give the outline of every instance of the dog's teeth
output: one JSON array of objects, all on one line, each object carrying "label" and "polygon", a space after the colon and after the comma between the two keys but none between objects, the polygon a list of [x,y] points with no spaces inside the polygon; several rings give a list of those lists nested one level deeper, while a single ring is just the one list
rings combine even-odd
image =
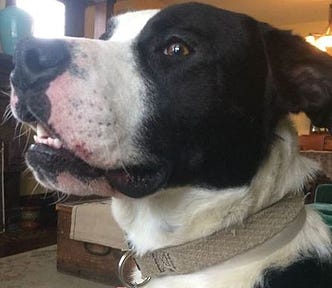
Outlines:
[{"label": "dog's teeth", "polygon": [[37,124],[36,131],[37,135],[34,135],[34,139],[35,143],[40,144],[44,144],[56,149],[60,149],[63,145],[61,141],[57,138],[51,138],[45,129],[39,124]]},{"label": "dog's teeth", "polygon": [[53,139],[53,143],[55,148],[60,149],[61,148],[63,144],[62,143],[59,139]]},{"label": "dog's teeth", "polygon": [[36,128],[37,136],[40,138],[45,138],[49,136],[45,129],[39,124],[37,124],[37,130]]},{"label": "dog's teeth", "polygon": [[56,139],[58,138],[54,139],[50,137],[45,138],[42,138],[36,135],[34,135],[34,139],[35,143],[40,144],[44,144],[51,147],[56,149],[60,149],[63,145],[61,141],[62,140]]}]

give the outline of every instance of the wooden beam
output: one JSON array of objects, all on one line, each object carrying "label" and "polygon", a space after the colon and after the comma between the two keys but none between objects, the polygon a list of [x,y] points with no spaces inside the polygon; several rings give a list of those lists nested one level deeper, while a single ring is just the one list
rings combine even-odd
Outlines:
[{"label": "wooden beam", "polygon": [[94,37],[97,38],[106,31],[105,30],[108,18],[112,16],[114,7],[116,0],[57,0],[65,4],[65,35],[73,37],[84,37],[85,8],[90,5],[94,5],[96,10],[94,28]]},{"label": "wooden beam", "polygon": [[105,29],[107,25],[107,21],[113,14],[114,5],[116,1],[117,0],[108,0],[95,4],[95,13],[94,34],[94,38],[99,38],[105,31]]},{"label": "wooden beam", "polygon": [[85,10],[87,3],[86,1],[70,0],[65,0],[67,1],[63,1],[65,5],[65,35],[67,36],[78,37],[84,37],[84,28],[85,14]]}]

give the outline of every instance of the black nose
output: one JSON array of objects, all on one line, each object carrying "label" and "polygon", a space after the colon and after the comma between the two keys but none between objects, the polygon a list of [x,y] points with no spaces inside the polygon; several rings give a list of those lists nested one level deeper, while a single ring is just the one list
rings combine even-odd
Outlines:
[{"label": "black nose", "polygon": [[30,38],[23,40],[17,44],[16,51],[14,57],[15,68],[12,74],[11,80],[14,86],[24,91],[25,90],[31,88],[37,89],[41,86],[43,86],[52,80],[58,75],[65,71],[70,62],[70,53],[68,43],[63,40],[55,39],[41,39]]}]

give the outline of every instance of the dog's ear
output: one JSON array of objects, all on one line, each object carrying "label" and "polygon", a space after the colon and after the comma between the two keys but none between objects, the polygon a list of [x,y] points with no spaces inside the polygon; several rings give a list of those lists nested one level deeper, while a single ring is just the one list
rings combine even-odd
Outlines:
[{"label": "dog's ear", "polygon": [[268,63],[269,63],[270,80],[276,91],[276,95],[277,106],[284,113],[291,112],[296,113],[302,111],[306,113],[315,126],[327,128],[332,132],[332,57],[311,45],[299,36],[292,35],[289,31],[283,31],[275,29],[263,23],[261,29]]}]

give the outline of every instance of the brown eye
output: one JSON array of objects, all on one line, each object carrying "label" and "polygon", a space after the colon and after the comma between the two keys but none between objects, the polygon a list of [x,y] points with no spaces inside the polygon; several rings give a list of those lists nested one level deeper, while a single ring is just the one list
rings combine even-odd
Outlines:
[{"label": "brown eye", "polygon": [[173,43],[168,46],[168,47],[164,49],[163,53],[168,56],[185,56],[189,55],[190,51],[188,47],[184,44],[180,43]]}]

